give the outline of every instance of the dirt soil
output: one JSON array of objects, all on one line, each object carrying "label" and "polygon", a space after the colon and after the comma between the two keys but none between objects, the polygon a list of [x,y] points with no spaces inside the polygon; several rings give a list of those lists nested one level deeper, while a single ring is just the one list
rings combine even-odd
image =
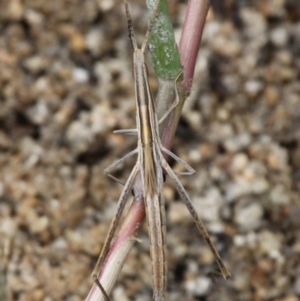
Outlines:
[{"label": "dirt soil", "polygon": [[[113,135],[113,129],[135,128],[135,109],[132,72],[132,56],[122,2],[109,0],[8,0],[1,0],[0,8],[0,229],[2,253],[1,264],[1,280],[5,269],[9,301],[77,301],[85,299],[92,284],[91,274],[114,212],[122,186],[106,177],[103,169],[136,147],[136,138]],[[172,150],[196,170],[195,176],[180,178],[214,240],[232,275],[229,281],[222,280],[213,258],[170,182],[165,183],[169,272],[167,300],[253,301],[300,301],[300,94],[300,4],[298,0],[234,1],[216,1],[208,15],[191,95],[184,108]],[[145,223],[119,277],[111,300],[152,300],[151,270],[147,227]],[[131,6],[134,27],[140,42],[147,27],[146,7],[135,1]],[[169,9],[179,37],[187,3],[169,0]],[[134,164],[132,160],[116,175],[125,180]],[[150,85],[155,94],[158,86],[155,76],[151,76]]]}]

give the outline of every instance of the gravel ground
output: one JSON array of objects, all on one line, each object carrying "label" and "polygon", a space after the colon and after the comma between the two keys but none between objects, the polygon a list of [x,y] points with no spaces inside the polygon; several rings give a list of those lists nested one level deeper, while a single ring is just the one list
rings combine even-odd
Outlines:
[{"label": "gravel ground", "polygon": [[[6,267],[9,300],[18,301],[84,300],[92,284],[90,275],[99,253],[122,187],[104,176],[103,169],[135,147],[136,139],[112,135],[113,129],[135,128],[135,109],[132,81],[132,57],[122,5],[109,0],[51,0],[1,0],[0,5],[0,205],[0,223],[1,245],[5,247],[1,268]],[[232,274],[232,278],[226,281],[221,278],[214,260],[170,182],[165,183],[167,217],[169,278],[168,283],[168,300],[255,300],[300,301],[300,207],[299,203],[300,171],[300,4],[298,0],[216,1],[208,16],[191,96],[186,102],[172,150],[196,169],[196,176],[181,179]],[[146,223],[139,235],[141,242],[136,244],[125,263],[111,300],[151,300],[152,289],[147,228]],[[146,29],[146,9],[134,3],[131,8],[138,39],[142,38]],[[169,5],[172,17],[180,29],[186,5],[172,0]],[[132,165],[128,163],[117,175],[125,180]],[[153,92],[157,89],[156,79],[151,77],[150,82]]]}]

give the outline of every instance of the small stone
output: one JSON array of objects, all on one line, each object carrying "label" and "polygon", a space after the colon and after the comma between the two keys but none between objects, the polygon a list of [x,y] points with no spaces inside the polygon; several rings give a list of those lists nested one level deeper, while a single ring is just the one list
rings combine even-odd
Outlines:
[{"label": "small stone", "polygon": [[225,193],[225,197],[228,202],[231,202],[237,199],[241,196],[246,195],[249,193],[249,181],[248,181],[242,177],[238,176],[240,177],[236,177],[234,181],[227,184],[226,190]]},{"label": "small stone", "polygon": [[25,16],[24,16],[26,20],[29,24],[37,26],[41,26],[44,20],[44,15],[34,10],[27,8],[25,12]]},{"label": "small stone", "polygon": [[189,113],[186,118],[187,118],[188,122],[189,120],[190,125],[195,131],[202,127],[202,121],[201,114],[198,113],[200,112],[189,112]]},{"label": "small stone", "polygon": [[75,122],[71,123],[67,131],[67,138],[70,143],[71,143],[71,147],[74,153],[76,154],[80,154],[87,151],[93,140],[94,135],[93,134],[91,130],[86,124],[81,121],[73,121]]},{"label": "small stone", "polygon": [[91,130],[94,134],[101,133],[105,133],[113,128],[118,124],[118,120],[117,115],[112,113],[110,107],[106,105],[98,105],[93,108],[93,109],[90,116],[91,126]]},{"label": "small stone", "polygon": [[217,181],[221,181],[225,179],[226,177],[226,175],[222,168],[219,167],[214,165],[215,166],[212,166],[209,170],[209,175],[212,180]]},{"label": "small stone", "polygon": [[35,124],[39,125],[44,124],[47,120],[49,116],[49,110],[45,102],[41,101],[40,101],[36,103],[36,105],[27,110],[27,114],[30,120]]},{"label": "small stone", "polygon": [[282,185],[278,184],[273,188],[272,189],[270,193],[270,200],[276,205],[286,205],[290,203],[290,196],[288,193],[287,189]]},{"label": "small stone", "polygon": [[239,291],[242,291],[247,289],[250,281],[249,278],[249,272],[245,271],[241,272],[242,271],[237,271],[234,276],[233,280],[233,287]]},{"label": "small stone", "polygon": [[[208,246],[203,246],[201,249],[201,254],[199,254],[199,257],[201,261],[201,263],[208,265],[212,264],[214,261],[214,257],[211,251]],[[197,271],[199,270],[196,270],[196,273],[198,273]]]},{"label": "small stone", "polygon": [[72,74],[75,81],[79,83],[87,83],[89,80],[89,75],[87,71],[88,70],[86,70],[82,68],[76,68],[73,70],[73,74]]},{"label": "small stone", "polygon": [[264,92],[264,98],[267,104],[267,105],[272,106],[276,104],[279,100],[279,91],[276,87],[272,86],[267,86]]},{"label": "small stone", "polygon": [[35,222],[31,224],[31,231],[34,233],[40,233],[46,230],[49,224],[49,220],[46,216],[42,216],[42,217],[37,218],[33,221]]},{"label": "small stone", "polygon": [[279,63],[283,65],[291,65],[293,61],[293,57],[292,52],[291,52],[286,49],[281,49],[283,50],[279,50],[276,54],[276,61],[277,59]]},{"label": "small stone", "polygon": [[235,221],[239,226],[242,230],[247,231],[254,230],[260,227],[261,223],[261,220],[263,216],[263,209],[261,205],[257,203],[252,203],[245,207],[236,207],[236,209],[234,219]]},{"label": "small stone", "polygon": [[243,248],[249,247],[247,248],[253,249],[257,248],[257,239],[258,241],[257,234],[254,232],[251,231],[244,235],[235,235],[233,240],[235,245],[240,248],[245,247]]},{"label": "small stone", "polygon": [[123,287],[119,286],[117,286],[113,291],[113,298],[111,299],[116,300],[130,301],[130,299],[126,297],[126,292]]},{"label": "small stone", "polygon": [[70,43],[71,49],[77,52],[83,52],[86,47],[85,39],[84,38],[81,33],[75,31],[71,34],[70,39]]},{"label": "small stone", "polygon": [[245,236],[243,235],[235,235],[233,241],[235,246],[239,247],[243,247],[245,246],[247,241]]},{"label": "small stone", "polygon": [[[205,94],[200,98],[200,102],[201,110],[202,114],[207,117],[210,117],[214,111],[214,105],[217,101],[216,97],[214,94],[210,93],[211,94],[207,93],[209,94]],[[216,126],[218,125],[220,124],[216,124]]]},{"label": "small stone", "polygon": [[184,222],[188,222],[190,218],[190,216],[184,204],[180,202],[176,202],[171,204],[168,211],[168,221],[172,224],[180,223]]},{"label": "small stone", "polygon": [[59,250],[63,250],[67,249],[68,245],[67,241],[64,238],[60,237],[59,238],[55,240],[52,244],[52,247],[55,249]]},{"label": "small stone", "polygon": [[44,57],[36,55],[37,56],[34,56],[27,58],[24,62],[25,67],[32,73],[35,74],[37,74],[42,71],[46,69],[48,65],[48,63]]},{"label": "small stone", "polygon": [[259,134],[262,130],[264,126],[264,124],[262,120],[258,117],[256,116],[252,116],[254,117],[250,120],[248,125],[250,133],[253,134]]},{"label": "small stone", "polygon": [[285,0],[271,0],[267,1],[262,1],[261,4],[261,10],[262,14],[266,17],[272,17],[281,18],[286,14],[285,5],[286,4]]},{"label": "small stone", "polygon": [[71,100],[68,100],[61,106],[59,111],[54,115],[54,119],[60,126],[64,126],[68,124],[70,122],[71,118],[74,113],[76,109],[76,106],[75,101]]},{"label": "small stone", "polygon": [[233,172],[240,172],[245,169],[249,161],[249,160],[246,154],[242,153],[239,153],[235,155],[231,163],[231,165],[230,167]]},{"label": "small stone", "polygon": [[266,230],[265,230],[260,233],[259,238],[259,242],[260,250],[264,253],[275,259],[283,256],[279,253],[282,247],[282,243],[283,237],[278,233],[274,233],[270,231]]},{"label": "small stone", "polygon": [[271,149],[270,147],[270,152],[267,159],[269,167],[272,169],[277,170],[283,170],[286,168],[288,160],[288,156],[287,151],[286,149],[277,145],[272,145]]},{"label": "small stone", "polygon": [[217,115],[218,119],[220,119],[222,121],[227,121],[229,117],[229,114],[227,110],[223,108],[222,108],[218,110]]},{"label": "small stone", "polygon": [[245,90],[247,94],[251,97],[255,97],[259,94],[258,93],[262,91],[263,87],[263,85],[261,81],[255,80],[250,80],[245,83]]},{"label": "small stone", "polygon": [[207,160],[211,159],[215,157],[217,153],[217,146],[214,144],[208,142],[204,142],[200,144],[199,151],[200,156],[201,154],[201,159],[203,160]]},{"label": "small stone", "polygon": [[9,218],[2,218],[0,222],[0,226],[1,232],[2,233],[9,237],[13,237],[17,230],[17,225],[16,220]]},{"label": "small stone", "polygon": [[240,80],[235,74],[233,75],[229,75],[222,79],[222,83],[226,89],[229,93],[237,93],[240,86],[241,85]]},{"label": "small stone", "polygon": [[266,33],[267,27],[267,22],[265,18],[258,12],[253,10],[253,9],[246,7],[241,10],[240,15],[245,26],[245,33],[247,36],[252,38],[252,45],[251,50],[256,49],[254,50],[258,49],[264,45],[267,41]]},{"label": "small stone", "polygon": [[[98,4],[100,9],[104,12],[109,11],[112,9],[115,3],[113,0],[102,0],[102,1],[98,3],[100,4]],[[114,298],[115,300],[120,298]]]},{"label": "small stone", "polygon": [[199,277],[195,279],[188,280],[185,285],[187,290],[190,294],[198,296],[202,296],[206,295],[210,288],[212,283],[210,279],[206,277]]},{"label": "small stone", "polygon": [[228,152],[235,152],[240,151],[246,147],[250,144],[252,139],[250,134],[246,132],[232,136],[224,141],[224,146]]},{"label": "small stone", "polygon": [[41,289],[34,289],[32,292],[32,300],[34,301],[38,301],[44,299],[44,291]]},{"label": "small stone", "polygon": [[22,18],[24,11],[24,7],[21,1],[19,0],[12,0],[7,3],[8,7],[7,11],[8,13],[8,17],[13,20],[19,20]]},{"label": "small stone", "polygon": [[[197,197],[193,203],[197,212],[199,212],[200,216],[207,221],[209,221],[213,224],[217,222],[219,219],[219,212],[220,208],[222,205],[223,199],[220,192],[218,188],[214,187],[212,187],[206,191],[204,196],[202,197]],[[224,231],[223,230],[223,226],[221,230],[218,224],[217,226],[218,222],[216,225],[216,229]]]},{"label": "small stone", "polygon": [[220,123],[214,123],[212,126],[211,134],[210,132],[209,134],[211,137],[212,141],[217,141],[215,142],[224,141],[225,139],[229,139],[233,137],[234,133],[234,131],[231,124],[227,123],[226,124]]},{"label": "small stone", "polygon": [[35,154],[39,156],[43,156],[44,155],[44,151],[42,147],[32,139],[28,137],[25,138],[24,137],[20,143],[20,146],[22,157],[26,159],[30,157],[33,154]]},{"label": "small stone", "polygon": [[287,30],[285,27],[278,27],[274,29],[273,29],[270,34],[270,39],[273,44],[278,47],[281,47],[285,46],[288,41],[289,37]]},{"label": "small stone", "polygon": [[94,55],[99,57],[104,51],[105,45],[105,37],[102,30],[96,29],[91,29],[87,34],[85,38],[85,41],[87,49]]}]

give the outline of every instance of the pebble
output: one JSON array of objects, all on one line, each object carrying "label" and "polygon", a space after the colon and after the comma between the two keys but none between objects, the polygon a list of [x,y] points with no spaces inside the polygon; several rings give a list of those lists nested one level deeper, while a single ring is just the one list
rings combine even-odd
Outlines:
[{"label": "pebble", "polygon": [[8,19],[16,21],[21,20],[22,17],[24,12],[24,8],[23,3],[19,0],[12,0],[8,2],[8,8],[6,12],[8,12]]},{"label": "pebble", "polygon": [[214,123],[212,126],[211,133],[209,133],[210,135],[210,139],[217,142],[222,141],[226,140],[224,139],[229,139],[234,135],[234,131],[232,127],[232,125],[228,124],[218,123]]},{"label": "pebble", "polygon": [[87,152],[93,141],[94,137],[93,133],[88,125],[79,120],[71,123],[67,131],[67,138],[71,146],[71,149],[73,153],[77,155],[82,153]]},{"label": "pebble", "polygon": [[50,113],[48,107],[46,103],[42,101],[38,102],[33,106],[26,111],[27,115],[31,121],[35,124],[39,125],[43,124],[48,120]]},{"label": "pebble", "polygon": [[214,158],[217,154],[217,148],[216,144],[211,143],[207,142],[204,142],[199,145],[199,150],[200,158],[203,160],[209,160]]},{"label": "pebble", "polygon": [[2,218],[0,226],[1,232],[9,237],[14,237],[12,236],[16,233],[17,227],[18,226],[16,221],[10,218]]},{"label": "pebble", "polygon": [[270,85],[266,87],[264,93],[264,97],[266,102],[269,106],[273,106],[277,104],[280,99],[280,94],[278,88],[272,85]]},{"label": "pebble", "polygon": [[284,27],[276,27],[278,28],[274,28],[270,33],[270,39],[273,44],[278,47],[282,47],[285,46],[289,39],[289,35],[286,28]]},{"label": "pebble", "polygon": [[274,170],[283,170],[285,169],[287,165],[288,157],[286,149],[283,148],[277,145],[272,145],[267,159],[269,167]]},{"label": "pebble", "polygon": [[59,238],[55,240],[52,244],[52,247],[56,249],[61,250],[67,249],[68,243],[67,245],[67,241],[64,238],[60,237]]},{"label": "pebble", "polygon": [[225,195],[225,199],[229,202],[230,202],[234,201],[243,196],[252,195],[252,194],[259,195],[265,193],[269,188],[269,184],[267,180],[261,177],[257,177],[252,179],[247,180],[247,179],[241,176],[236,176],[234,181],[229,183],[228,184],[226,188]]},{"label": "pebble", "polygon": [[76,68],[73,70],[73,74],[72,74],[75,81],[79,83],[87,83],[89,80],[89,75],[87,71],[88,70],[86,70],[82,68]]},{"label": "pebble", "polygon": [[230,167],[233,172],[239,172],[243,171],[246,167],[249,161],[249,160],[246,154],[243,153],[239,153],[234,156]]},{"label": "pebble", "polygon": [[198,277],[195,279],[187,281],[185,285],[188,292],[193,295],[196,296],[202,296],[207,294],[212,284],[210,279],[206,277]]},{"label": "pebble", "polygon": [[238,290],[241,291],[245,291],[243,290],[247,289],[249,281],[250,281],[250,276],[248,272],[246,271],[237,271],[233,279],[233,287]]},{"label": "pebble", "polygon": [[250,144],[252,139],[250,134],[243,132],[245,133],[240,133],[231,137],[226,139],[224,142],[224,146],[228,152],[237,152],[242,150],[248,146]]},{"label": "pebble", "polygon": [[49,219],[45,216],[41,216],[43,217],[35,218],[33,224],[32,222],[31,231],[34,233],[43,233],[41,232],[46,231],[49,225]]},{"label": "pebble", "polygon": [[84,51],[86,47],[85,39],[84,39],[83,35],[79,32],[75,30],[71,33],[70,38],[70,45],[71,49],[75,51],[80,53]]},{"label": "pebble", "polygon": [[35,10],[27,8],[25,12],[25,13],[24,17],[29,24],[33,26],[42,26],[42,25],[44,21],[44,15],[41,13]]},{"label": "pebble", "polygon": [[290,197],[288,193],[287,188],[282,185],[278,184],[270,191],[270,198],[271,202],[275,205],[288,205],[290,202]]},{"label": "pebble", "polygon": [[54,119],[56,123],[60,125],[62,127],[66,126],[71,120],[71,119],[74,114],[76,109],[76,105],[74,100],[72,99],[67,99],[62,105],[59,111],[54,115]]},{"label": "pebble", "polygon": [[263,87],[263,85],[261,81],[255,80],[250,80],[245,83],[245,90],[249,97],[255,97],[262,91]]},{"label": "pebble", "polygon": [[190,216],[184,204],[180,202],[181,203],[177,202],[171,204],[169,209],[168,212],[168,219],[171,224],[182,223],[191,221],[190,220]]},{"label": "pebble", "polygon": [[246,7],[241,10],[241,12],[240,16],[245,26],[245,34],[246,34],[248,38],[252,38],[251,43],[248,44],[249,48],[248,51],[256,51],[260,48],[266,44],[267,40],[266,32],[267,30],[267,23],[263,16],[249,7]]},{"label": "pebble", "polygon": [[189,153],[189,158],[192,160],[190,161],[197,163],[195,162],[200,162],[202,158],[201,155],[201,151],[200,153],[198,149],[193,149],[195,150],[191,150]]},{"label": "pebble", "polygon": [[[216,95],[206,93],[206,94],[203,95],[199,101],[199,104],[201,108],[201,112],[205,117],[209,117],[213,114],[214,110],[214,103],[215,105],[217,100],[215,96]],[[219,125],[217,122],[216,126]]]},{"label": "pebble", "polygon": [[226,109],[222,108],[220,109],[219,109],[217,113],[217,117],[222,121],[226,121],[228,120],[230,115],[229,116],[229,112]]},{"label": "pebble", "polygon": [[249,231],[258,229],[261,225],[263,214],[264,213],[263,209],[261,205],[257,203],[252,203],[244,207],[240,206],[237,206],[234,215],[234,220],[243,232],[244,231]]},{"label": "pebble", "polygon": [[86,46],[89,51],[95,56],[96,56],[100,57],[104,51],[104,49],[108,46],[105,46],[105,33],[97,28],[93,28],[86,34],[85,39]]},{"label": "pebble", "polygon": [[261,8],[262,8],[262,12],[265,16],[270,17],[274,17],[281,18],[284,16],[285,12],[285,0],[269,0],[263,2]]},{"label": "pebble", "polygon": [[261,252],[267,254],[271,257],[275,257],[282,256],[281,254],[280,256],[280,251],[282,247],[282,236],[267,230],[263,230],[259,235],[259,245]]},{"label": "pebble", "polygon": [[222,204],[222,197],[220,192],[219,189],[215,188],[211,188],[206,191],[203,197],[197,197],[194,202],[194,207],[195,205],[196,210],[202,218],[206,220],[211,222],[218,221],[219,217],[219,211]]},{"label": "pebble", "polygon": [[27,58],[24,62],[24,66],[33,74],[36,75],[44,70],[48,67],[48,62],[44,57],[37,55]]},{"label": "pebble", "polygon": [[200,128],[202,127],[202,119],[201,114],[200,114],[197,112],[192,112],[188,114],[187,119],[189,122],[191,126],[195,131]]}]

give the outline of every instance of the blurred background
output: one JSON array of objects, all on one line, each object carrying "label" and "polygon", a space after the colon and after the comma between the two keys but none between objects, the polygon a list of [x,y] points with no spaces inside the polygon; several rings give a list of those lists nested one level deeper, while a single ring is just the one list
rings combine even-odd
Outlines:
[{"label": "blurred background", "polygon": [[[91,274],[102,246],[122,186],[106,177],[102,172],[106,167],[136,147],[136,138],[112,135],[114,129],[135,128],[135,109],[132,72],[132,55],[122,1],[102,0],[1,0],[0,6],[0,196],[1,279],[5,270],[9,301],[84,300],[92,284]],[[167,300],[259,300],[300,301],[300,202],[300,2],[296,0],[214,0],[208,15],[191,94],[185,105],[172,150],[196,170],[195,176],[180,178],[205,224],[232,275],[228,282],[222,279],[213,258],[170,182],[165,183],[169,271]],[[138,236],[141,241],[132,249],[113,292],[112,300],[152,300],[151,266],[146,222]],[[142,1],[129,1],[138,42],[142,40],[147,27],[147,11]],[[178,42],[187,5],[186,1],[169,0],[168,4]],[[130,160],[116,175],[125,180],[135,162]],[[150,71],[150,84],[153,92],[157,91],[158,84]],[[171,162],[175,170],[178,165]]]}]

